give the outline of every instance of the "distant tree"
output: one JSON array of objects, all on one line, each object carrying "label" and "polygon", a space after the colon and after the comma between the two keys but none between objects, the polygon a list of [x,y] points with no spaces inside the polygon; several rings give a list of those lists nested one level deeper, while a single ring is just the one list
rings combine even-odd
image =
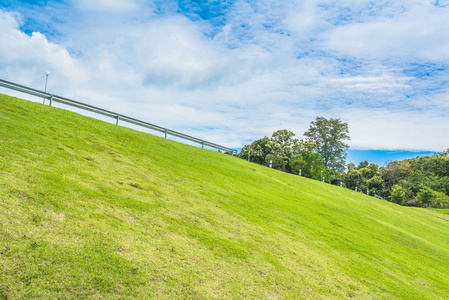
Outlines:
[{"label": "distant tree", "polygon": [[255,141],[249,145],[245,145],[242,149],[239,155],[239,157],[243,159],[248,160],[248,153],[249,155],[250,161],[259,164],[264,165],[266,156],[272,152],[273,144],[272,146],[271,140],[267,137],[262,138]]},{"label": "distant tree", "polygon": [[353,169],[357,169],[356,165],[353,163],[348,163],[347,166],[348,171],[349,171]]},{"label": "distant tree", "polygon": [[284,130],[280,130],[276,131],[272,134],[271,141],[279,145],[282,150],[290,148],[294,147],[293,146],[297,141],[297,139],[294,139],[295,134],[293,132],[286,130],[288,129],[282,129]]},{"label": "distant tree", "polygon": [[279,157],[283,159],[283,163],[279,163],[276,169],[284,171],[291,172],[290,165],[289,163],[292,158],[294,154],[294,148],[298,141],[299,140],[292,138],[296,135],[292,132],[285,129],[276,131],[272,134],[271,141],[273,145],[272,151],[271,153],[275,159],[276,158]]},{"label": "distant tree", "polygon": [[266,166],[269,166],[271,161],[272,168],[282,171],[286,170],[285,169],[286,163],[284,159],[284,158],[280,152],[274,152],[276,153],[271,153],[266,156],[265,163]]},{"label": "distant tree", "polygon": [[292,157],[289,163],[291,172],[298,175],[301,168],[301,176],[302,176],[318,180],[321,180],[321,171],[325,170],[323,161],[318,153],[315,152],[316,146],[313,142],[301,140],[294,145],[294,152]]},{"label": "distant tree", "polygon": [[349,145],[345,143],[346,140],[350,140],[348,128],[348,124],[338,119],[327,119],[323,117],[316,117],[316,120],[311,122],[309,130],[303,134],[317,145],[317,150],[324,162],[324,166],[334,171],[338,171],[342,172],[344,170],[347,152]]},{"label": "distant tree", "polygon": [[345,177],[344,178],[344,182],[346,187],[353,190],[357,187],[358,192],[359,191],[366,192],[367,188],[367,182],[366,178],[363,177],[363,175],[361,171],[354,168],[354,169],[349,170]]},{"label": "distant tree", "polygon": [[357,169],[361,169],[367,167],[368,167],[369,164],[367,160],[363,160],[365,161],[361,161],[358,166]]},{"label": "distant tree", "polygon": [[447,148],[447,149],[441,152],[439,152],[435,153],[435,155],[440,156],[449,156],[449,148]]},{"label": "distant tree", "polygon": [[406,192],[404,188],[402,186],[398,185],[394,185],[392,188],[391,197],[392,202],[393,202],[400,205],[404,205],[407,200]]},{"label": "distant tree", "polygon": [[368,188],[370,195],[377,195],[385,198],[387,196],[385,190],[385,184],[381,176],[382,175],[376,175],[371,178],[367,180],[367,181]]},{"label": "distant tree", "polygon": [[391,194],[393,186],[399,183],[400,180],[406,178],[410,173],[410,164],[405,160],[401,161],[395,161],[391,162],[386,166],[388,167],[383,167],[381,168],[382,176],[385,182],[385,186],[388,192],[388,194]]},{"label": "distant tree", "polygon": [[422,185],[417,195],[417,198],[419,202],[423,207],[444,208],[449,208],[449,196],[448,196],[443,193],[436,191],[435,191],[429,187]]},{"label": "distant tree", "polygon": [[249,145],[245,145],[239,154],[240,158],[259,164],[269,166],[271,161],[272,168],[291,173],[298,174],[301,168],[301,175],[312,179],[321,180],[321,176],[325,176],[326,182],[331,182],[331,172],[325,167],[322,159],[316,151],[317,147],[315,143],[309,140],[299,140],[294,138],[295,134],[287,129],[282,129],[274,132],[270,138],[266,137],[257,140]]},{"label": "distant tree", "polygon": [[434,191],[430,188],[429,187],[422,185],[417,195],[417,198],[420,204],[424,207],[429,207],[429,206],[436,198]]},{"label": "distant tree", "polygon": [[379,176],[383,175],[381,173],[378,165],[374,163],[370,163],[369,166],[365,167],[362,172],[367,179],[370,179],[374,177],[375,176]]}]

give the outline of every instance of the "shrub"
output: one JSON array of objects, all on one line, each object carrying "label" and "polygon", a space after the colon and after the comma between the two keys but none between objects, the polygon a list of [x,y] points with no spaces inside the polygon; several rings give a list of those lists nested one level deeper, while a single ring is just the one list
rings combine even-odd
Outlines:
[{"label": "shrub", "polygon": [[392,189],[391,196],[392,203],[393,202],[397,204],[402,205],[406,202],[406,191],[402,186],[398,185],[394,185]]},{"label": "shrub", "polygon": [[423,185],[421,185],[420,189],[417,195],[417,198],[421,205],[421,206],[425,207],[442,208],[449,208],[449,197],[443,193],[435,191],[428,187]]}]

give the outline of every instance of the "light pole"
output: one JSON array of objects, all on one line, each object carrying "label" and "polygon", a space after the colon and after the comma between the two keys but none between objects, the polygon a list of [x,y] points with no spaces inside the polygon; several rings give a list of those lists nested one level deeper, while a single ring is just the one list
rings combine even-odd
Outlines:
[{"label": "light pole", "polygon": [[[50,72],[48,71],[44,74],[46,74],[45,87],[44,92],[46,92],[47,87],[48,77],[50,74]],[[45,98],[43,98],[43,104],[45,104]]]}]

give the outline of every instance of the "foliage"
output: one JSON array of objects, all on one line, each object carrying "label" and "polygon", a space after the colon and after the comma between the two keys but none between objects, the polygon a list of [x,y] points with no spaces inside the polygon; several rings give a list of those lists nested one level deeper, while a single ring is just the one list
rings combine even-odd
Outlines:
[{"label": "foliage", "polygon": [[359,169],[351,169],[345,177],[344,181],[347,188],[354,190],[357,188],[358,191],[362,191],[365,193],[367,188],[366,177],[365,179]]},{"label": "foliage", "polygon": [[[321,181],[323,176],[325,181],[333,184],[338,185],[344,180],[340,175],[340,168],[336,167],[338,163],[344,164],[344,159],[346,155],[347,145],[338,140],[346,137],[345,132],[347,132],[347,124],[342,122],[337,119],[325,120],[328,127],[328,134],[333,135],[326,140],[326,149],[332,148],[333,154],[326,159],[334,166],[333,169],[327,168],[316,142],[310,138],[307,140],[299,140],[294,138],[295,134],[291,131],[284,129],[276,131],[272,134],[271,138],[266,137],[262,139],[257,140],[250,145],[244,146],[240,152],[239,157],[247,160],[250,156],[250,161],[262,165],[269,166],[271,161],[272,168],[297,175],[301,169],[301,176]],[[320,121],[318,125],[321,126],[322,122]]]},{"label": "foliage", "polygon": [[239,157],[247,160],[249,156],[251,162],[252,162],[263,165],[265,164],[265,160],[266,156],[272,152],[272,148],[273,146],[271,141],[268,137],[264,137],[264,138],[256,140],[248,146],[244,146],[239,154]]},{"label": "foliage", "polygon": [[348,123],[343,122],[339,119],[330,118],[329,120],[323,117],[316,117],[316,120],[311,122],[309,129],[303,134],[317,145],[317,152],[319,153],[323,160],[325,167],[335,171],[344,171],[346,163],[346,156],[349,145],[343,141],[350,140],[348,128]]},{"label": "foliage", "polygon": [[359,191],[365,192],[368,191],[370,195],[377,195],[384,198],[388,198],[393,202],[402,205],[445,208],[446,198],[449,194],[449,159],[445,151],[431,156],[424,156],[398,161],[391,162],[385,167],[379,168],[378,165],[364,161],[360,162],[358,166],[350,162],[347,167],[347,173],[343,173],[341,176],[345,182],[345,186],[351,189],[357,187]]},{"label": "foliage", "polygon": [[265,160],[273,160],[273,168],[284,171],[291,172],[289,161],[293,158],[295,145],[298,143],[297,139],[292,138],[296,135],[292,132],[284,129],[274,132],[271,138],[271,142],[273,146],[272,151],[269,156],[271,156]]},{"label": "foliage", "polygon": [[284,157],[283,156],[280,152],[273,152],[275,153],[271,153],[266,156],[265,163],[266,166],[270,166],[270,164],[272,168],[283,171],[285,170],[285,166],[286,166]]},{"label": "foliage", "polygon": [[384,196],[384,182],[381,177],[381,173],[378,165],[373,163],[369,163],[365,160],[360,163],[357,167],[352,163],[348,164],[348,169],[347,174],[342,175],[346,187],[355,190],[356,186],[358,191],[372,195]]},{"label": "foliage", "polygon": [[387,196],[385,192],[385,184],[381,176],[377,174],[367,180],[367,185],[369,190],[369,194],[372,195],[377,195],[381,197],[387,197]]},{"label": "foliage", "polygon": [[421,206],[425,207],[440,208],[449,208],[449,196],[445,195],[444,193],[438,192],[433,190],[429,187],[422,185],[420,188],[419,192],[417,194],[417,199],[421,205]]},{"label": "foliage", "polygon": [[292,158],[289,163],[291,172],[295,174],[299,174],[299,170],[301,170],[301,176],[317,180],[321,180],[321,171],[325,171],[326,169],[322,160],[318,153],[315,152],[316,146],[313,142],[301,140],[294,145],[294,153]]},{"label": "foliage", "polygon": [[318,180],[321,180],[322,174],[327,174],[326,181],[329,182],[329,178],[330,171],[325,167],[322,159],[316,151],[316,144],[311,141],[299,140],[294,138],[295,134],[293,132],[283,129],[274,132],[270,138],[266,137],[255,141],[249,146],[244,146],[239,154],[239,157],[246,160],[248,159],[248,152],[250,152],[250,161],[265,166],[269,166],[271,161],[272,168],[282,171],[295,174],[299,174],[299,170],[301,170],[301,176]]},{"label": "foliage", "polygon": [[402,160],[404,161],[395,161],[391,162],[386,166],[388,167],[383,167],[381,168],[382,174],[388,194],[391,194],[392,190],[392,187],[397,184],[398,184],[401,179],[405,179],[410,173],[410,165],[407,160]]},{"label": "foliage", "polygon": [[404,205],[407,200],[406,194],[406,190],[400,185],[397,184],[392,187],[392,191],[391,196],[392,202],[393,202],[400,205]]}]

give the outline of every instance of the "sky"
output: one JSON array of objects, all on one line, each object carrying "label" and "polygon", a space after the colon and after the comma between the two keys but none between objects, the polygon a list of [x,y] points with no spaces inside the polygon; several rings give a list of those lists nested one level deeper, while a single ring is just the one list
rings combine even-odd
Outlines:
[{"label": "sky", "polygon": [[[350,145],[349,162],[356,154],[381,164],[395,159],[395,154],[409,153],[412,158],[417,154],[443,151],[449,147],[449,0],[375,0],[315,0],[250,0],[198,1],[88,0],[45,1],[41,0],[15,1],[0,0],[0,78],[39,89],[44,89],[46,71],[50,71],[47,92],[84,102],[233,148],[238,148],[282,128],[293,131],[300,140],[317,116],[340,119],[349,124]],[[1,88],[1,93],[11,93]]]}]

